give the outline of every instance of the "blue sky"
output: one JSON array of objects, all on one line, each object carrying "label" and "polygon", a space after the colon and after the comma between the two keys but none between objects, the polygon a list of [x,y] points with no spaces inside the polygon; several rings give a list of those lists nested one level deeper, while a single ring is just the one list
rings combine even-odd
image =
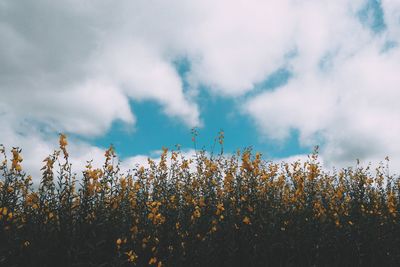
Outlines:
[{"label": "blue sky", "polygon": [[315,145],[320,145],[320,158],[326,168],[353,165],[357,157],[364,163],[377,163],[389,155],[393,169],[400,170],[399,118],[400,78],[400,2],[396,0],[312,0],[306,1],[284,0],[241,0],[237,1],[221,0],[166,1],[124,0],[120,1],[30,0],[24,1],[0,0],[0,103],[0,142],[8,147],[22,146],[25,167],[38,177],[41,162],[57,145],[57,134],[63,131],[70,137],[71,160],[80,170],[86,160],[93,159],[97,165],[101,164],[105,148],[112,143],[128,168],[136,164],[144,164],[147,157],[156,157],[163,145],[173,149],[177,143],[185,153],[192,154],[191,128],[198,128],[198,148],[210,149],[220,130],[225,132],[225,152],[229,153],[249,146],[265,155],[267,159],[283,160],[305,158]]},{"label": "blue sky", "polygon": [[[239,149],[251,147],[256,151],[263,153],[268,159],[287,157],[293,155],[310,153],[310,148],[301,147],[298,141],[298,134],[294,129],[289,138],[283,142],[263,138],[259,136],[254,121],[248,116],[240,112],[237,108],[246,96],[238,99],[228,99],[210,94],[207,89],[203,89],[197,99],[200,109],[202,126],[195,128],[198,133],[196,144],[197,148],[212,151],[214,142],[219,132],[223,129],[225,137],[224,150],[228,153],[232,153]],[[154,151],[160,150],[164,146],[174,150],[178,143],[182,148],[193,148],[191,129],[179,122],[165,115],[157,103],[150,101],[135,102],[131,101],[129,105],[138,118],[134,129],[128,127],[117,120],[106,134],[90,141],[94,145],[106,147],[112,143],[115,147],[123,159],[136,154],[145,154],[150,155]],[[290,73],[287,69],[283,68],[271,74],[263,81],[256,85],[252,94],[256,94],[263,90],[271,90],[285,84],[290,78]],[[190,63],[186,60],[180,60],[175,64],[181,79],[185,81],[185,74],[190,70]],[[219,151],[218,144],[214,150]]]},{"label": "blue sky", "polygon": [[[242,149],[246,147],[251,147],[256,151],[262,152],[268,159],[272,159],[289,157],[294,155],[307,154],[312,151],[313,146],[303,146],[298,143],[299,133],[294,128],[290,132],[290,136],[283,141],[273,140],[259,136],[254,121],[248,116],[237,109],[241,102],[249,95],[256,95],[265,90],[272,90],[286,84],[291,79],[291,71],[283,67],[270,74],[263,81],[255,83],[252,91],[238,99],[230,99],[210,94],[206,88],[202,89],[196,101],[200,108],[201,118],[203,125],[196,128],[199,134],[197,139],[198,147],[211,151],[219,131],[223,130],[225,134],[225,142],[224,147],[226,152],[232,153],[238,149]],[[135,102],[131,101],[130,106],[138,119],[134,130],[117,121],[106,134],[91,141],[93,145],[105,147],[112,144],[116,147],[121,157],[125,158],[137,154],[150,154],[164,146],[174,149],[177,143],[186,149],[195,147],[191,141],[191,130],[175,120],[165,115],[157,103],[150,101]],[[374,0],[368,0],[358,13],[359,19],[362,24],[373,32],[377,34],[385,30],[384,16],[380,1]],[[175,67],[184,85],[184,91],[188,86],[185,76],[190,70],[190,59],[182,58],[174,62]],[[321,61],[321,69],[326,68],[329,57]],[[295,57],[296,52],[291,52],[288,56]],[[317,140],[314,145],[321,145]]]}]

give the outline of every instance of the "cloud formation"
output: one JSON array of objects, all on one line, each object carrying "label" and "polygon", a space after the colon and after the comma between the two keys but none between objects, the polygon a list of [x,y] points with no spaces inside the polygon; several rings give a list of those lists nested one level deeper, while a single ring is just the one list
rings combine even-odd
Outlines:
[{"label": "cloud formation", "polygon": [[[9,145],[26,145],[27,154],[41,155],[52,147],[51,135],[62,131],[87,136],[100,136],[110,129],[113,121],[118,120],[134,126],[137,119],[130,106],[130,101],[156,101],[167,116],[178,120],[187,127],[202,125],[200,110],[196,101],[197,94],[203,88],[223,97],[245,99],[241,106],[234,107],[251,116],[263,136],[273,140],[286,140],[294,129],[299,132],[301,144],[308,147],[320,142],[325,163],[346,164],[355,158],[370,160],[381,159],[387,154],[400,158],[400,143],[395,139],[400,133],[397,123],[400,113],[396,100],[399,96],[400,49],[397,44],[400,40],[400,3],[395,0],[383,0],[378,2],[371,0],[311,0],[233,1],[221,0],[123,1],[32,0],[22,1],[0,0],[0,121],[4,129],[0,134],[0,142]],[[253,89],[282,67],[291,72],[291,78],[286,85],[253,94]],[[185,75],[186,87],[176,68],[175,61],[182,58],[189,60],[190,68]],[[84,156],[98,149],[82,142],[79,146],[85,149]],[[382,14],[383,27],[374,19],[377,13]]]},{"label": "cloud formation", "polygon": [[[397,121],[400,116],[400,110],[396,102],[400,95],[399,87],[400,51],[395,43],[399,37],[396,32],[400,26],[398,22],[400,14],[393,3],[383,1],[383,14],[389,14],[387,23],[385,19],[386,30],[378,34],[368,27],[372,22],[362,23],[357,16],[358,8],[353,11],[344,7],[337,9],[338,13],[324,14],[322,8],[309,14],[323,14],[325,19],[315,19],[321,27],[321,21],[327,21],[321,30],[311,31],[312,26],[308,25],[302,29],[301,36],[307,36],[307,40],[298,39],[298,54],[289,64],[294,77],[286,85],[271,91],[266,91],[248,100],[244,108],[255,120],[260,129],[266,136],[279,140],[287,138],[294,129],[299,131],[301,144],[308,145],[323,143],[322,151],[326,164],[348,165],[353,163],[357,157],[366,161],[378,162],[388,155],[392,158],[397,169],[400,167],[400,144],[395,138],[400,132]],[[397,15],[397,25],[393,21]],[[340,22],[336,23],[340,16]]]}]

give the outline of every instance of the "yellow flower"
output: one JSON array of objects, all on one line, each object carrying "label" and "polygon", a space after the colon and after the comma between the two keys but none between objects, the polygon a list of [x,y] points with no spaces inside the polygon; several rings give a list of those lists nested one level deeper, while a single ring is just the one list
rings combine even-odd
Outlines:
[{"label": "yellow flower", "polygon": [[22,166],[20,164],[16,164],[15,169],[16,171],[20,172],[22,170]]},{"label": "yellow flower", "polygon": [[222,203],[218,204],[217,203],[217,208],[216,215],[220,215],[225,209]]},{"label": "yellow flower", "polygon": [[7,215],[8,211],[7,207],[4,207],[0,209],[1,212],[2,210],[2,213],[5,217]]},{"label": "yellow flower", "polygon": [[120,246],[122,243],[121,237],[120,239],[119,237],[116,241],[117,246]]},{"label": "yellow flower", "polygon": [[138,257],[136,253],[131,250],[129,252],[125,252],[125,253],[128,257],[128,261],[133,263],[136,262],[136,261]]},{"label": "yellow flower", "polygon": [[156,257],[152,257],[149,261],[148,263],[149,265],[157,263],[157,258]]},{"label": "yellow flower", "polygon": [[246,216],[245,216],[243,220],[243,223],[247,224],[251,224],[250,218]]},{"label": "yellow flower", "polygon": [[66,137],[66,135],[64,134],[60,134],[59,143],[60,146],[63,147],[67,146],[68,144]]}]

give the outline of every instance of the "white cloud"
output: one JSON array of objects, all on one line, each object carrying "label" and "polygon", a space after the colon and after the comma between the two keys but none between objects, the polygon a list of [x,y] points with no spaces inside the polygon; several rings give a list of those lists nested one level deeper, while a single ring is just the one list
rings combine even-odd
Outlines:
[{"label": "white cloud", "polygon": [[104,51],[99,51],[98,56],[100,60],[96,62],[93,68],[97,74],[103,77],[107,77],[129,97],[138,100],[155,100],[163,105],[165,113],[171,116],[181,118],[188,126],[192,127],[200,125],[198,107],[186,98],[182,89],[182,82],[178,74],[172,65],[164,60],[144,44],[137,40],[117,40],[104,48]]},{"label": "white cloud", "polygon": [[400,40],[400,2],[396,0],[382,0],[381,3],[384,15],[386,25],[388,26],[388,30],[387,30],[390,40],[393,41],[399,42]]},{"label": "white cloud", "polygon": [[[32,176],[34,184],[38,185],[43,173],[39,170],[45,165],[42,161],[48,156],[52,154],[55,149],[59,148],[57,135],[51,135],[48,139],[43,139],[42,134],[36,130],[34,126],[30,125],[25,125],[24,130],[30,129],[29,131],[22,133],[17,133],[12,129],[6,127],[1,129],[0,140],[7,142],[1,142],[5,147],[9,159],[10,160],[12,147],[19,147],[23,149],[21,154],[23,158],[22,165],[23,169],[27,174]],[[82,177],[82,173],[88,160],[93,160],[93,165],[99,167],[103,166],[104,160],[104,149],[92,146],[73,138],[68,139],[69,144],[67,148],[70,155],[70,163],[72,163],[72,171],[78,175],[78,179]],[[54,169],[57,170],[57,162]]]},{"label": "white cloud", "polygon": [[[129,99],[139,100],[143,99],[154,100],[162,106],[167,115],[178,118],[189,127],[200,125],[198,106],[184,94],[181,80],[166,53],[170,50],[151,38],[162,32],[160,28],[153,32],[154,36],[146,36],[142,22],[148,24],[151,20],[144,15],[145,21],[137,21],[134,17],[140,15],[133,4],[125,3],[113,5],[107,1],[102,1],[96,4],[87,2],[65,1],[55,4],[50,1],[29,1],[25,3],[10,1],[3,1],[4,7],[0,21],[0,32],[2,36],[0,43],[0,89],[2,93],[1,105],[19,106],[17,114],[21,120],[31,117],[60,131],[67,131],[91,136],[103,134],[110,127],[113,120],[119,119],[127,123],[133,124],[135,120],[128,103]],[[151,10],[151,6],[145,5],[146,10]],[[131,9],[133,14],[125,13]],[[162,26],[163,20],[156,24]]]},{"label": "white cloud", "polygon": [[[400,50],[395,47],[383,53],[389,34],[375,35],[368,29],[361,26],[350,9],[345,9],[340,12],[343,16],[333,13],[329,16],[321,8],[316,14],[323,14],[325,19],[315,19],[321,27],[321,21],[328,20],[323,27],[324,33],[320,30],[313,32],[314,27],[310,25],[303,28],[300,36],[305,37],[298,39],[298,56],[290,63],[295,77],[286,85],[273,91],[266,91],[248,100],[243,110],[253,117],[261,131],[267,136],[281,140],[289,136],[292,129],[299,130],[301,144],[310,146],[323,142],[321,151],[326,165],[348,166],[353,165],[357,157],[365,162],[377,163],[389,155],[395,168],[400,170],[400,144],[397,140],[400,130],[397,124],[400,113],[400,109],[396,101],[400,96],[398,88],[400,81],[398,73],[400,69]],[[398,27],[389,23],[389,33],[393,32],[392,27]],[[327,66],[321,66],[321,62],[324,58]],[[338,17],[342,18],[337,26]]]},{"label": "white cloud", "polygon": [[209,86],[211,90],[224,95],[233,96],[240,95],[252,89],[254,84],[261,81],[283,63],[285,54],[293,48],[293,40],[294,8],[290,1],[201,1],[200,8],[204,20],[193,28],[193,35],[188,45],[195,58],[191,74],[193,82]]},{"label": "white cloud", "polygon": [[[86,1],[66,0],[57,2],[46,0],[24,1],[0,0],[0,122],[5,130],[0,134],[1,142],[10,145],[26,145],[28,154],[33,155],[52,147],[49,137],[55,132],[64,131],[89,136],[104,134],[117,119],[133,126],[137,119],[130,109],[129,100],[151,100],[160,104],[165,114],[180,121],[189,128],[202,123],[195,95],[202,84],[214,93],[227,97],[242,97],[277,69],[288,66],[294,77],[285,86],[248,98],[243,108],[255,121],[262,133],[271,138],[283,140],[289,136],[292,129],[299,129],[301,144],[311,146],[317,141],[323,142],[321,151],[327,164],[348,162],[356,157],[371,159],[392,155],[400,155],[400,144],[395,140],[400,132],[397,122],[400,112],[397,104],[400,62],[399,48],[395,46],[383,53],[388,43],[400,41],[400,6],[396,0],[381,0],[387,29],[378,35],[359,22],[358,13],[366,0],[328,0],[218,1],[204,0],[187,1],[179,0],[167,1]],[[185,88],[173,62],[182,57],[187,58],[191,66],[186,76],[190,88]],[[81,142],[81,147],[96,154],[98,149]],[[31,137],[35,144],[28,145]]]}]

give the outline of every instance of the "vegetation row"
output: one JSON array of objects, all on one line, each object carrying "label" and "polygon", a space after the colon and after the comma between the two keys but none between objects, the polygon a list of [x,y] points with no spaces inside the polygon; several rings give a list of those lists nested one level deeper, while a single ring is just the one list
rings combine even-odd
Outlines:
[{"label": "vegetation row", "polygon": [[0,168],[0,266],[252,266],[400,266],[400,222],[399,218],[400,178],[389,175],[387,166],[381,164],[375,168],[358,166],[329,172],[324,171],[318,160],[317,149],[306,162],[280,163],[265,161],[260,154],[247,149],[228,156],[223,153],[223,132],[218,140],[221,147],[221,153],[211,155],[200,149],[193,158],[185,158],[179,149],[171,151],[164,149],[159,161],[148,160],[148,167],[137,166],[126,172],[120,172],[119,162],[112,146],[105,153],[104,166],[96,167],[89,160],[82,174],[74,174],[69,159],[66,135],[60,135],[59,148],[44,160],[40,184],[34,185],[31,177],[23,171],[22,149],[13,147],[10,159],[5,148],[0,145],[0,152],[3,158]]}]

